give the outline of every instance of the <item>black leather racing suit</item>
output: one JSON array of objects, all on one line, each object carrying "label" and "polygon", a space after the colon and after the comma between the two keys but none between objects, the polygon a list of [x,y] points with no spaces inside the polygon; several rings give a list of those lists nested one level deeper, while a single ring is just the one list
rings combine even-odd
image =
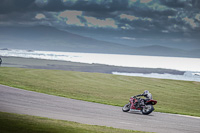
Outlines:
[{"label": "black leather racing suit", "polygon": [[137,100],[139,101],[135,103],[134,106],[137,108],[139,108],[141,104],[144,104],[144,103],[141,102],[143,101],[144,102],[147,98],[148,100],[149,99],[147,94],[138,94],[140,95],[136,95],[135,97],[144,96],[146,99],[142,99],[138,98]]}]

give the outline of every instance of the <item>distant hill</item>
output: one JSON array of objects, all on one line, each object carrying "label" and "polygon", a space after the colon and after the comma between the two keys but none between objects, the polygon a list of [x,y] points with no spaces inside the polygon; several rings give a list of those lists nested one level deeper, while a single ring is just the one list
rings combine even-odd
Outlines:
[{"label": "distant hill", "polygon": [[38,26],[34,27],[0,27],[0,45],[1,47],[21,49],[45,50],[61,51],[76,52],[82,52],[103,53],[124,53],[128,52],[129,53],[131,52],[130,47],[124,47],[123,45],[102,41],[96,40],[91,38],[85,37],[56,29],[52,27],[44,26]]},{"label": "distant hill", "polygon": [[156,45],[150,45],[152,46],[148,46],[140,47],[139,49],[141,53],[152,55],[154,55],[152,54],[160,56],[163,55],[161,56],[165,56],[174,55],[172,56],[186,55],[187,53],[187,51],[179,49],[172,48]]},{"label": "distant hill", "polygon": [[37,50],[61,51],[72,52],[76,52],[99,53],[122,54],[144,55],[159,56],[168,56],[191,57],[200,57],[200,52],[197,52],[200,50],[194,51],[187,51],[165,47],[157,45],[148,46],[144,47],[133,47],[125,45],[114,43],[98,40],[91,38],[82,36],[65,31],[59,30],[55,28],[47,26],[35,26],[31,27],[0,27],[0,48],[20,49]]},{"label": "distant hill", "polygon": [[187,53],[191,56],[194,57],[200,57],[200,49],[196,49],[195,50],[191,50]]},{"label": "distant hill", "polygon": [[166,56],[181,57],[188,57],[199,58],[200,56],[200,49],[192,50],[187,50],[189,51],[180,49],[166,47],[157,45],[150,45],[152,46],[148,46],[140,47],[138,48],[137,52],[143,55],[147,55],[162,56]]}]

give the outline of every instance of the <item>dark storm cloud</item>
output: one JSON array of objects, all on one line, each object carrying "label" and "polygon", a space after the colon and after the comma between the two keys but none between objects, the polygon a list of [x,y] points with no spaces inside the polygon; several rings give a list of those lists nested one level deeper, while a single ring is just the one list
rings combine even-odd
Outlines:
[{"label": "dark storm cloud", "polygon": [[107,2],[103,0],[98,2],[99,1],[95,1],[89,0],[91,1],[78,1],[71,5],[72,6],[67,6],[67,3],[70,3],[68,2],[63,2],[66,6],[67,7],[70,9],[75,10],[87,11],[91,11],[100,12],[100,11],[111,12],[118,10],[126,10],[128,5],[128,4],[127,0],[123,0],[111,1],[107,1]]},{"label": "dark storm cloud", "polygon": [[6,14],[14,12],[24,12],[41,11],[61,11],[66,9],[67,8],[61,0],[30,0],[1,0],[0,3],[0,13],[2,14]]},{"label": "dark storm cloud", "polygon": [[103,0],[99,2],[91,0],[87,1],[79,0],[81,1],[63,0],[1,0],[0,3],[0,13],[3,14],[15,12],[19,12],[26,11],[26,12],[33,11],[55,11],[72,10],[91,11],[99,12],[100,11],[111,11],[122,10],[126,10],[128,4],[127,0],[121,0],[109,1]]},{"label": "dark storm cloud", "polygon": [[191,8],[196,8],[200,9],[200,1],[198,0],[160,0],[161,3],[169,7],[178,8],[188,8],[186,9]]},{"label": "dark storm cloud", "polygon": [[[93,29],[102,28],[109,28],[121,31],[127,30],[129,35],[137,33],[137,37],[142,36],[162,36],[169,36],[173,33],[173,36],[184,36],[185,33],[190,36],[199,35],[200,19],[200,0],[0,0],[0,24],[10,23],[11,24],[21,23],[26,24],[30,23],[35,24],[48,24],[57,27],[67,28],[72,27]],[[105,23],[104,25],[101,23]]]},{"label": "dark storm cloud", "polygon": [[[1,0],[0,3],[0,13],[4,13],[19,12],[26,11],[24,12],[35,11],[55,11],[72,10],[76,10],[90,12],[94,12],[93,15],[98,14],[102,14],[106,12],[125,11],[133,11],[137,13],[137,10],[140,10],[147,7],[145,6],[141,6],[142,4],[138,1],[134,3],[134,4],[130,6],[130,4],[129,0],[97,0],[99,1],[90,0],[86,1],[82,0],[77,1],[69,0],[45,0],[47,1],[39,0]],[[147,11],[143,13],[140,14],[148,14],[146,13],[150,10],[144,10]]]},{"label": "dark storm cloud", "polygon": [[[156,2],[153,1],[147,4],[143,4],[138,0],[132,3],[128,0],[90,0],[86,1],[82,0],[77,1],[77,0],[74,1],[72,0],[23,0],[1,0],[0,3],[0,14],[6,14],[14,12],[19,12],[23,13],[32,12],[50,12],[48,11],[58,12],[66,10],[74,10],[83,11],[84,15],[86,15],[96,17],[101,19],[108,18],[114,18],[122,13],[132,14],[136,16],[144,17],[157,18],[161,16],[172,16],[176,14],[175,10],[170,9],[160,10],[164,7],[157,8],[160,6],[158,5],[152,5]],[[167,6],[173,7],[176,6],[180,7],[180,2],[176,2],[174,3],[170,1],[162,1],[161,3]],[[156,6],[157,10],[156,8],[152,6]]]},{"label": "dark storm cloud", "polygon": [[194,8],[196,8],[200,9],[200,1],[198,0],[192,0],[192,2],[191,2]]},{"label": "dark storm cloud", "polygon": [[27,11],[32,8],[33,8],[33,7],[35,0],[0,0],[0,14],[5,14],[14,12],[18,12]]},{"label": "dark storm cloud", "polygon": [[144,9],[147,11],[152,10],[156,10],[145,5],[150,5],[154,3],[159,3],[160,5],[164,5],[171,8],[182,8],[190,6],[198,8],[200,7],[200,1],[198,0],[162,0],[158,1],[152,0],[153,1],[146,3],[148,4],[141,3],[140,0],[131,3],[131,0],[80,0],[74,0],[76,1],[70,0],[1,0],[0,3],[0,13],[8,13],[12,12],[29,11],[54,11],[73,10],[88,11],[93,11],[99,13],[103,11],[104,12],[125,11],[135,11],[139,10]]},{"label": "dark storm cloud", "polygon": [[187,6],[188,2],[189,1],[183,0],[160,0],[161,3],[169,7],[178,8],[183,8]]}]

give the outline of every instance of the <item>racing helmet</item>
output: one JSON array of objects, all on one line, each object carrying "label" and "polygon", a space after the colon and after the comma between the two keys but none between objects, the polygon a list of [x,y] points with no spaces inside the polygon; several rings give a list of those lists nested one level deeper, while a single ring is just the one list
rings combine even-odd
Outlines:
[{"label": "racing helmet", "polygon": [[152,94],[147,90],[145,90],[143,94],[145,97],[149,99],[153,99],[152,96]]},{"label": "racing helmet", "polygon": [[143,94],[144,95],[148,95],[149,93],[148,89],[147,91],[146,89]]}]

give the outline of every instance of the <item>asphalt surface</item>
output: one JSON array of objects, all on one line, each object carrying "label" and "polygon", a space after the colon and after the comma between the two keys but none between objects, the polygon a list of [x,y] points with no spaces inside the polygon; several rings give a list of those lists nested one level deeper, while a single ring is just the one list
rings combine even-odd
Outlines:
[{"label": "asphalt surface", "polygon": [[143,115],[139,112],[134,112],[134,111],[126,113],[121,110],[123,108],[114,106],[100,104],[71,99],[55,96],[24,90],[10,87],[2,85],[0,85],[0,112],[6,112],[32,115],[51,118],[78,122],[81,123],[96,125],[100,125],[105,126],[118,128],[135,130],[152,132],[165,133],[200,133],[200,117],[194,117],[163,113],[154,112],[149,115]]}]

